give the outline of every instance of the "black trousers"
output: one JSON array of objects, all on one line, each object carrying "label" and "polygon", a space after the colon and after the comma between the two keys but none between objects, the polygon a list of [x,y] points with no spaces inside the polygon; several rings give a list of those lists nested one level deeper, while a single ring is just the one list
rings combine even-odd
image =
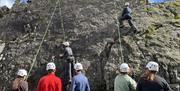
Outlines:
[{"label": "black trousers", "polygon": [[72,81],[72,78],[74,74],[74,68],[75,60],[73,59],[67,59],[68,65],[68,71],[69,77],[69,81]]},{"label": "black trousers", "polygon": [[126,20],[127,20],[130,26],[131,26],[132,28],[133,24],[131,20],[133,18],[129,15],[125,15],[123,16],[118,18],[120,25],[123,25],[123,21]]}]

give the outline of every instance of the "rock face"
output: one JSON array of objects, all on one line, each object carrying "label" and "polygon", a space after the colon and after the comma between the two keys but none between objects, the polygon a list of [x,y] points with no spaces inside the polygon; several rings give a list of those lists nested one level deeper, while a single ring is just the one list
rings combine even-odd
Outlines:
[{"label": "rock face", "polygon": [[[28,80],[31,91],[35,91],[39,78],[45,74],[46,74],[45,69],[46,63],[53,60],[57,66],[57,75],[61,77],[63,81],[63,90],[67,91],[66,86],[68,83],[67,75],[64,70],[68,64],[57,55],[63,53],[63,51],[61,43],[66,40],[71,42],[71,46],[75,54],[76,61],[84,64],[84,72],[89,79],[92,91],[112,91],[114,79],[118,72],[118,66],[123,62],[129,63],[134,69],[133,77],[137,82],[144,66],[150,61],[157,61],[160,65],[160,70],[158,74],[165,78],[170,83],[172,87],[176,87],[180,82],[180,30],[180,21],[178,17],[180,8],[180,1],[154,5],[145,5],[141,2],[134,2],[134,0],[129,0],[133,8],[133,22],[139,33],[137,34],[132,33],[132,29],[128,26],[127,22],[124,22],[125,26],[126,27],[118,29],[116,19],[122,9],[124,2],[120,0],[63,0],[57,7],[56,11],[49,28],[48,33],[41,47],[35,63]],[[28,5],[15,5],[10,11],[3,7],[0,12],[0,64],[0,91],[10,91],[10,82],[15,78],[15,74],[18,69],[23,68],[29,70],[48,24],[52,13],[56,4],[55,0],[37,0]]]}]

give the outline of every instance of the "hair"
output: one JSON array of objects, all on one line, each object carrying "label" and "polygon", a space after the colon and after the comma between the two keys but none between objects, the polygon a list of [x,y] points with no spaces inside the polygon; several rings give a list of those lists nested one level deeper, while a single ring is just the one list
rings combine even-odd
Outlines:
[{"label": "hair", "polygon": [[129,73],[127,72],[119,72],[124,75]]},{"label": "hair", "polygon": [[150,71],[150,73],[155,74],[158,72],[156,71]]},{"label": "hair", "polygon": [[24,76],[17,76],[17,77],[12,83],[12,90],[17,90],[21,84],[24,80]]},{"label": "hair", "polygon": [[76,72],[81,72],[83,70],[76,70]]},{"label": "hair", "polygon": [[157,73],[157,71],[153,71],[149,70],[149,73],[146,75],[142,75],[142,79],[143,78],[147,80],[154,80],[154,76],[153,78],[151,77]]},{"label": "hair", "polygon": [[46,71],[49,73],[54,72],[55,72],[55,69],[50,69]]}]

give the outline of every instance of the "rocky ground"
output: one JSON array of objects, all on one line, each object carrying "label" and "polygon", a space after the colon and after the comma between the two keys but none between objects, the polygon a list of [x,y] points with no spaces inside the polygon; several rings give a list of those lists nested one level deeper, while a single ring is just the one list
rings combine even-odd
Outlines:
[{"label": "rocky ground", "polygon": [[[134,69],[133,77],[136,81],[138,80],[143,68],[148,61],[157,61],[160,65],[160,70],[158,74],[165,78],[170,83],[172,87],[176,87],[180,82],[180,16],[180,1],[169,3],[144,5],[143,2],[134,2],[133,0],[129,0],[133,9],[133,22],[139,33],[135,35],[127,22],[124,22],[125,26],[126,27],[118,29],[116,18],[121,12],[124,1],[120,0],[78,0],[66,0],[61,2],[58,6],[49,28],[48,33],[43,43],[32,71],[28,80],[31,91],[35,91],[39,78],[45,74],[45,66],[47,62],[54,61],[57,65],[58,70],[57,75],[61,77],[65,86],[67,83],[67,75],[64,71],[67,65],[65,61],[61,59],[58,55],[62,53],[62,47],[61,43],[65,40],[70,41],[76,57],[76,61],[83,63],[85,68],[84,72],[89,79],[92,91],[113,91],[113,82],[115,77],[118,73],[117,69],[119,64],[123,62],[129,63]],[[10,83],[15,76],[16,69],[23,68],[29,70],[48,24],[51,15],[56,4],[55,0],[37,0],[28,5],[17,4],[11,9],[4,7],[0,8],[0,70],[0,91],[10,91]]]}]

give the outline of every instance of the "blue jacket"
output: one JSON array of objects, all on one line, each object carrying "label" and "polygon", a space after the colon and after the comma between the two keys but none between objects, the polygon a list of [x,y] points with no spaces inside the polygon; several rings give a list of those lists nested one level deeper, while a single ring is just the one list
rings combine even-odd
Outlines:
[{"label": "blue jacket", "polygon": [[132,12],[132,10],[128,7],[126,7],[123,9],[122,16],[129,15],[129,17]]},{"label": "blue jacket", "polygon": [[70,89],[70,91],[90,91],[90,88],[88,80],[84,75],[80,73],[81,74],[78,74],[73,77]]}]

